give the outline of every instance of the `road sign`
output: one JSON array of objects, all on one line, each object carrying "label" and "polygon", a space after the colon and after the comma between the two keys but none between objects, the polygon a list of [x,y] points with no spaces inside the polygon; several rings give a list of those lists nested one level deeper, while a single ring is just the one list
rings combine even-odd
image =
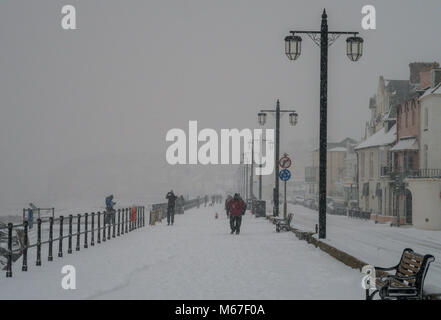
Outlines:
[{"label": "road sign", "polygon": [[283,181],[287,181],[289,180],[291,176],[291,172],[287,169],[284,169],[279,172],[279,178]]},{"label": "road sign", "polygon": [[292,163],[291,159],[287,156],[282,157],[279,161],[280,167],[284,168],[285,169],[286,169],[290,167]]}]

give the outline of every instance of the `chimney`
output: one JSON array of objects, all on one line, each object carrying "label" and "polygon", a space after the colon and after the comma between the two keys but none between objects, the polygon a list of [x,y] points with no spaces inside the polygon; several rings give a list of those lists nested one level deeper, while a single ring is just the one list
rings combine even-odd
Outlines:
[{"label": "chimney", "polygon": [[437,86],[441,81],[441,68],[435,68],[431,70],[431,88],[433,88]]},{"label": "chimney", "polygon": [[440,66],[438,62],[429,62],[431,63],[425,62],[415,62],[409,64],[410,72],[410,83],[413,84],[420,84],[420,73],[423,72],[430,71],[430,70],[435,68],[439,68]]},{"label": "chimney", "polygon": [[431,77],[432,73],[430,72],[435,69],[431,69],[433,70],[429,71],[420,72],[420,80],[419,89],[424,89],[428,87],[431,87]]}]

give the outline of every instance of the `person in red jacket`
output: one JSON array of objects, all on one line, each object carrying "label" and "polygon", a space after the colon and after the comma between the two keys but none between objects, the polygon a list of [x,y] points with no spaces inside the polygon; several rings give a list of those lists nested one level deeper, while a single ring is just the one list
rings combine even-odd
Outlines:
[{"label": "person in red jacket", "polygon": [[240,229],[242,218],[243,213],[246,209],[246,205],[238,193],[236,193],[233,198],[233,199],[228,202],[228,209],[230,216],[230,220],[231,233],[232,235],[235,231],[237,235],[238,234],[240,233]]}]

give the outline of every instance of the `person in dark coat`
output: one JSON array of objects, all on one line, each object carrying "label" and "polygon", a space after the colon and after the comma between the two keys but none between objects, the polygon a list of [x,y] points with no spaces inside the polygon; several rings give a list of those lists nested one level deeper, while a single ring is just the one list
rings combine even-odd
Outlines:
[{"label": "person in dark coat", "polygon": [[171,191],[167,193],[166,198],[168,200],[167,215],[167,224],[169,225],[171,224],[172,226],[174,222],[175,204],[177,198],[175,194],[174,195],[173,190],[171,190]]},{"label": "person in dark coat", "polygon": [[230,216],[230,222],[231,234],[235,233],[238,234],[240,233],[240,230],[243,212],[246,210],[246,205],[245,203],[238,193],[236,193],[233,198],[233,199],[228,202],[228,209]]},{"label": "person in dark coat", "polygon": [[113,208],[116,203],[113,200],[114,197],[113,194],[105,198],[106,210],[105,219],[104,217],[105,222],[103,223],[108,224],[110,224],[111,220],[114,224],[115,218],[115,209]]},{"label": "person in dark coat", "polygon": [[229,217],[229,209],[228,205],[229,201],[233,199],[234,198],[230,195],[228,195],[225,201],[225,209],[227,217]]}]

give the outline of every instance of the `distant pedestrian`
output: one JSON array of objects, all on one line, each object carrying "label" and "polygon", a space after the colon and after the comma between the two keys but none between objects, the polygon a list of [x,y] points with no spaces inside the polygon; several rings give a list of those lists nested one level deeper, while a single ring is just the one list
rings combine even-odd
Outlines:
[{"label": "distant pedestrian", "polygon": [[225,209],[227,217],[228,219],[229,215],[229,209],[228,205],[229,201],[233,199],[234,198],[230,195],[228,195],[225,201]]},{"label": "distant pedestrian", "polygon": [[167,224],[170,225],[170,224],[173,225],[174,221],[175,207],[175,203],[177,198],[176,196],[173,192],[173,190],[167,193],[166,198],[167,200],[168,198],[167,217]]},{"label": "distant pedestrian", "polygon": [[228,202],[228,209],[230,216],[230,222],[231,234],[235,233],[238,234],[240,233],[240,229],[242,220],[242,216],[244,212],[246,209],[246,205],[245,203],[238,193],[235,193],[233,199]]},{"label": "distant pedestrian", "polygon": [[104,224],[110,224],[112,221],[114,224],[115,220],[115,209],[113,208],[116,203],[113,200],[114,197],[113,194],[105,198],[106,210],[106,212],[104,220]]}]

